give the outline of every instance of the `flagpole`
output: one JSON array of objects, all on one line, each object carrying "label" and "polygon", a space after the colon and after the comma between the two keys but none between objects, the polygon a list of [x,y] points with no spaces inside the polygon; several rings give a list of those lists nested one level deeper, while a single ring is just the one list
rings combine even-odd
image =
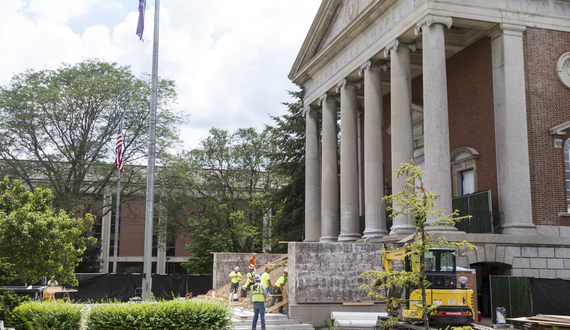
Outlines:
[{"label": "flagpole", "polygon": [[113,268],[113,273],[117,273],[117,268],[118,248],[119,228],[120,210],[120,206],[121,204],[120,199],[121,177],[121,171],[119,167],[118,172],[117,188],[116,203],[115,222],[114,241],[114,245]]},{"label": "flagpole", "polygon": [[143,267],[142,292],[142,300],[149,300],[152,287],[152,247],[153,223],[154,187],[155,154],[156,134],[156,120],[157,98],[158,72],[158,56],[159,34],[159,20],[160,0],[155,0],[154,30],[153,45],[153,57],[151,79],[151,98],[149,122],[149,147],[148,156],[147,179],[146,204],[145,223],[145,231]]}]

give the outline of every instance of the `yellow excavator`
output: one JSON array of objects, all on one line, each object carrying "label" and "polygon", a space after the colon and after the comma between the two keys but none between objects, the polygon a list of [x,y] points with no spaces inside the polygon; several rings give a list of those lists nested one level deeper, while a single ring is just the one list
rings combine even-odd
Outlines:
[{"label": "yellow excavator", "polygon": [[[426,305],[431,306],[436,305],[437,309],[428,315],[429,323],[444,324],[470,324],[474,322],[473,290],[465,286],[467,277],[459,277],[460,286],[456,282],[456,250],[449,248],[433,248],[425,253],[426,278],[431,284],[426,290]],[[386,309],[390,316],[400,315],[405,321],[423,323],[422,301],[421,290],[416,287],[406,286],[389,288],[386,293],[387,298]],[[390,248],[384,247],[382,251],[382,263],[385,271],[400,270],[419,272],[419,256],[404,258],[405,252],[404,248]],[[403,300],[404,304],[400,304]]]}]

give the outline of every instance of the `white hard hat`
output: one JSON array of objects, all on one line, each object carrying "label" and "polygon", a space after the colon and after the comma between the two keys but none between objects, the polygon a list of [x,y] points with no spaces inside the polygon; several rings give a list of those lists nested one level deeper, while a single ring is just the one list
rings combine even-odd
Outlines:
[{"label": "white hard hat", "polygon": [[239,267],[235,267],[235,271],[239,271]]},{"label": "white hard hat", "polygon": [[254,269],[255,268],[252,263],[250,266],[249,264],[249,269]]},{"label": "white hard hat", "polygon": [[285,268],[284,272],[287,273],[288,273],[288,268]]}]

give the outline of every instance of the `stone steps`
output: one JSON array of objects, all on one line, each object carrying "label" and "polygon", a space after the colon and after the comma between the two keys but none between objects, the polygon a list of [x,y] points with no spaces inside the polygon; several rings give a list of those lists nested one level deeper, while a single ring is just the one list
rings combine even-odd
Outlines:
[{"label": "stone steps", "polygon": [[[297,319],[289,319],[287,315],[275,313],[266,314],[266,330],[315,330],[310,324],[303,324]],[[236,330],[247,330],[252,328],[253,312],[247,309],[236,307],[232,319]],[[261,329],[260,319],[258,321],[256,329]]]}]

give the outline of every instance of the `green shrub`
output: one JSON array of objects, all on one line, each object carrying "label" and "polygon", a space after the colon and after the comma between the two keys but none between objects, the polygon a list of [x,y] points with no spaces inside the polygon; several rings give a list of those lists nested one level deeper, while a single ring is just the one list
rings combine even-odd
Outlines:
[{"label": "green shrub", "polygon": [[82,309],[84,305],[67,303],[62,301],[54,302],[30,302],[24,303],[15,308],[13,312],[14,318],[8,326],[20,330],[38,329],[51,330],[79,330],[81,325]]},{"label": "green shrub", "polygon": [[13,317],[12,313],[15,308],[21,304],[25,302],[30,300],[30,298],[26,296],[20,296],[16,295],[13,291],[8,291],[0,288],[0,320],[2,320],[6,323],[10,321]]},{"label": "green shrub", "polygon": [[191,330],[217,330],[230,329],[232,324],[231,319],[231,309],[227,304],[196,300],[175,300],[171,301],[135,303],[124,304],[116,303],[93,306],[87,321],[87,328],[101,330]]}]

